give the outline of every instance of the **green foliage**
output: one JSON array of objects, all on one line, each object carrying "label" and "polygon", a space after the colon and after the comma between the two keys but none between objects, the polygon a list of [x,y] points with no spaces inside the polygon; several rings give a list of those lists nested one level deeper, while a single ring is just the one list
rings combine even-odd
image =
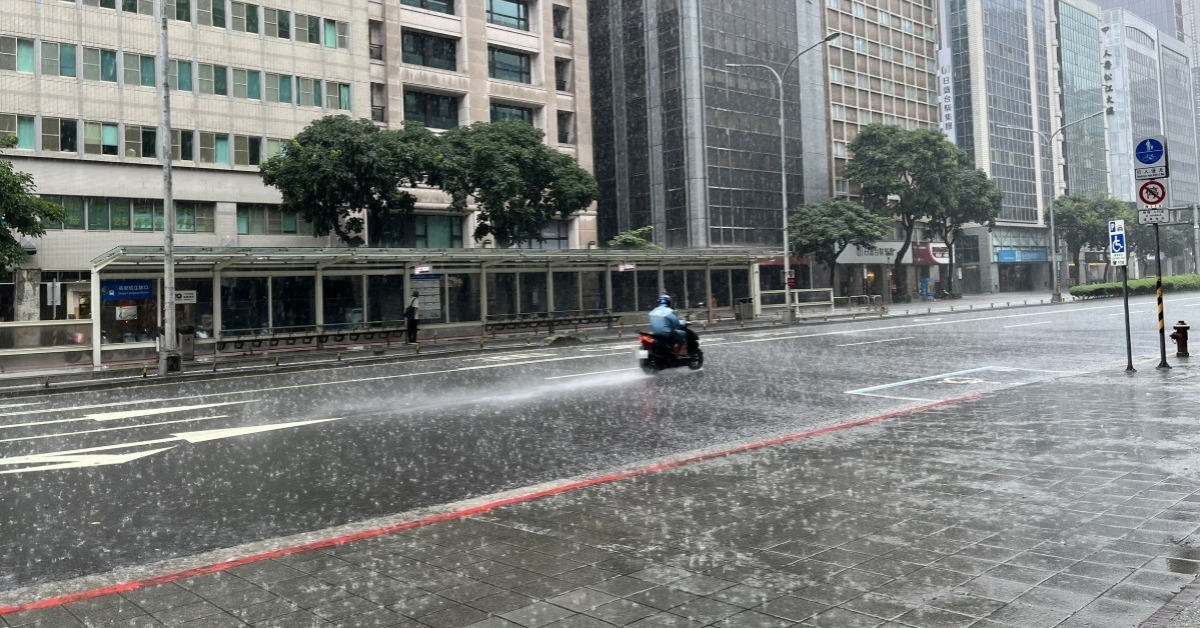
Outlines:
[{"label": "green foliage", "polygon": [[945,202],[929,217],[929,224],[949,247],[951,255],[946,282],[947,291],[953,291],[954,266],[954,247],[965,225],[973,223],[993,228],[1002,208],[1003,193],[995,183],[981,170],[962,165],[957,172],[957,176],[952,189]]},{"label": "green foliage", "polygon": [[635,250],[660,249],[664,247],[650,240],[653,229],[653,225],[648,225],[643,227],[619,233],[607,242],[607,246],[612,249]]},{"label": "green foliage", "polygon": [[[27,256],[20,244],[20,237],[45,235],[44,225],[51,222],[61,222],[66,214],[62,207],[36,196],[32,175],[15,170],[11,161],[0,159],[0,271],[25,261]],[[0,137],[0,149],[14,147],[17,139],[11,135]]]},{"label": "green foliage", "polygon": [[600,195],[595,179],[572,158],[546,145],[541,131],[523,123],[522,122],[478,123],[448,131],[442,136],[443,154],[432,180],[451,196],[451,209],[465,211],[471,198],[477,203],[478,224],[473,236],[478,241],[491,234],[500,249],[528,240],[541,240],[544,226],[553,218],[565,218],[589,206]]},{"label": "green foliage", "polygon": [[892,222],[889,218],[873,213],[858,203],[843,199],[832,199],[823,203],[803,205],[793,211],[789,218],[789,243],[795,253],[811,256],[830,269],[831,282],[835,272],[837,257],[849,246],[871,247],[890,232]]},{"label": "green foliage", "polygon": [[[1123,294],[1121,281],[1107,283],[1070,287],[1070,295],[1081,299],[1120,296]],[[1164,292],[1183,292],[1200,290],[1200,275],[1190,274],[1163,277]],[[1150,277],[1141,279],[1129,281],[1129,295],[1152,295],[1156,293],[1156,278]]]},{"label": "green foliage", "polygon": [[324,117],[312,123],[288,144],[284,152],[265,161],[260,167],[263,183],[278,188],[283,198],[282,210],[295,212],[314,227],[314,235],[324,236],[333,231],[347,246],[363,245],[364,216],[376,212],[411,212],[415,205],[416,197],[406,189],[425,182],[436,161],[438,139],[421,125],[409,124],[401,131],[384,131],[367,119],[356,120],[340,115]]},{"label": "green foliage", "polygon": [[959,181],[961,172],[968,162],[966,155],[937,130],[929,129],[906,130],[894,125],[873,124],[862,128],[848,147],[854,156],[845,169],[847,178],[859,186],[865,206],[878,214],[896,218],[901,222],[905,236],[894,263],[899,293],[906,293],[902,260],[909,248],[917,221],[936,215],[955,203],[953,199],[955,186]]}]

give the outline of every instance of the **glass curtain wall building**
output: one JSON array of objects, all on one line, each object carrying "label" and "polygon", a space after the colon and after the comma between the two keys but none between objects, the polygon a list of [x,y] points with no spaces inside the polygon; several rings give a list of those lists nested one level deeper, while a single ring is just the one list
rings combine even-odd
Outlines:
[{"label": "glass curtain wall building", "polygon": [[1100,12],[1090,2],[1075,0],[1061,0],[1056,3],[1058,36],[1061,124],[1068,124],[1080,120],[1085,120],[1065,128],[1062,132],[1061,152],[1064,166],[1059,172],[1059,192],[1065,194],[1080,194],[1089,196],[1109,193],[1105,116],[1084,119],[1106,108],[1103,90],[1103,55],[1100,38]]},{"label": "glass curtain wall building", "polygon": [[[593,93],[595,163],[602,196],[597,206],[601,241],[623,231],[651,224],[655,241],[668,247],[781,247],[782,231],[779,142],[779,104],[774,77],[762,68],[726,68],[726,63],[763,64],[779,71],[795,54],[824,38],[821,4],[778,0],[747,0],[735,3],[713,0],[682,0],[671,4],[644,0],[600,0],[588,2]],[[789,206],[825,200],[830,194],[823,45],[802,56],[784,78],[785,87]]]}]

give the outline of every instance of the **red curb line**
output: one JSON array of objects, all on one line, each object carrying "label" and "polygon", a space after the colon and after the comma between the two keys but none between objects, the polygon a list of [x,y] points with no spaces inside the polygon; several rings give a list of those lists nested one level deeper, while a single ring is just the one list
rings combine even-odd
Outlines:
[{"label": "red curb line", "polygon": [[868,424],[945,405],[949,405],[976,399],[976,394],[943,400],[846,423],[826,427],[651,466],[580,481],[524,495],[515,496],[460,510],[399,524],[244,557],[216,564],[186,570],[23,604],[0,607],[0,616],[18,612],[45,609],[70,603],[172,582],[191,577],[222,571],[252,563],[311,550],[326,548],[433,524],[480,514],[508,505],[529,501],[599,484],[609,483],[725,456],[759,449],[783,443]]}]

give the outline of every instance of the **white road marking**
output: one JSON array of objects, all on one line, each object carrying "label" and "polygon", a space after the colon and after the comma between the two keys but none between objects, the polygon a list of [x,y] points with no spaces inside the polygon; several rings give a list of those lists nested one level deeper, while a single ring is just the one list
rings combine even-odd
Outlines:
[{"label": "white road marking", "polygon": [[342,418],[333,418],[301,421],[286,423],[239,427],[180,433],[172,435],[191,444],[245,435],[291,428],[333,421],[342,420]]},{"label": "white road marking", "polygon": [[1031,326],[1051,324],[1051,321],[1042,321],[1040,322],[1028,323],[1013,325],[1004,326],[1005,329],[1015,328],[1022,327]]},{"label": "white road marking", "polygon": [[[174,447],[163,448],[125,454],[96,454],[57,456],[53,455],[42,456],[37,462],[46,462],[53,463],[40,466],[1,470],[0,474],[10,474],[101,466],[118,465],[173,449]],[[34,455],[29,458],[40,458]]]},{"label": "white road marking", "polygon": [[98,421],[110,421],[128,418],[133,418],[163,414],[231,405],[251,403],[258,399],[249,400],[170,407],[120,411],[105,413],[97,413],[75,418],[30,422],[7,425],[0,425],[0,430],[6,429],[56,424],[91,420]]},{"label": "white road marking", "polygon": [[135,425],[79,431],[64,433],[57,433],[4,439],[0,439],[0,443],[14,442],[44,439],[65,436],[72,436],[86,434],[134,429],[182,423],[205,421],[220,418],[225,418],[226,415],[214,415],[216,416],[201,417],[169,421],[157,423],[141,424]]},{"label": "white road marking", "polygon": [[617,369],[593,372],[558,376],[548,377],[544,378],[547,380],[552,380],[586,376],[611,373],[633,371],[638,370],[635,368],[623,368],[621,369]]},{"label": "white road marking", "polygon": [[836,345],[834,347],[847,347],[863,345],[909,340],[914,339],[914,337],[905,337],[901,338],[895,338],[861,342]]},{"label": "white road marking", "polygon": [[528,359],[535,358],[542,358],[555,357],[555,354],[543,353],[517,353],[511,354],[471,358],[464,361],[498,362]]},{"label": "white road marking", "polygon": [[36,402],[19,403],[5,404],[0,404],[0,409],[1,409],[30,406],[31,405],[41,405],[47,403],[44,401],[40,401]]},{"label": "white road marking", "polygon": [[[105,403],[69,406],[12,412],[0,413],[0,418],[25,415],[72,411],[97,408],[104,408],[123,405],[141,404],[163,402],[172,402],[176,403],[185,399],[199,399],[218,395],[212,394],[207,395],[189,395],[182,398],[176,397],[145,399],[130,399]],[[85,393],[65,393],[69,394],[87,394]]]},{"label": "white road marking", "polygon": [[986,366],[977,368],[939,374],[848,391],[844,394],[879,397],[912,401],[932,401],[927,398],[915,398],[884,394],[874,392],[912,384],[939,380],[943,383],[973,383],[987,381],[976,378],[966,378],[961,376],[984,372],[1032,372],[1066,374],[1073,371],[1064,371],[994,366]]}]

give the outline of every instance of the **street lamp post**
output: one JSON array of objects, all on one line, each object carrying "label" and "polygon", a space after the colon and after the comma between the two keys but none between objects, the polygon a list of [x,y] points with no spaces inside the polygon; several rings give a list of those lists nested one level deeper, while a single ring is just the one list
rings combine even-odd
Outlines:
[{"label": "street lamp post", "polygon": [[762,68],[768,70],[776,79],[779,103],[780,165],[781,172],[782,220],[784,283],[785,308],[784,323],[791,323],[794,319],[792,309],[791,287],[789,281],[791,277],[788,229],[788,200],[785,121],[785,102],[783,77],[794,63],[804,54],[825,43],[830,42],[841,34],[834,31],[820,41],[797,53],[784,67],[781,73],[769,66],[761,64],[724,64],[728,68]]},{"label": "street lamp post", "polygon": [[[1052,163],[1051,172],[1051,181],[1052,194],[1048,212],[1049,222],[1050,253],[1052,277],[1052,288],[1051,303],[1063,303],[1061,291],[1058,263],[1058,245],[1055,228],[1054,202],[1057,197],[1056,179],[1057,175],[1057,164]],[[997,127],[1019,130],[1026,130],[1036,134],[1045,142],[1053,163],[1053,138],[1067,128],[1074,125],[1104,114],[1103,110],[1060,126],[1048,135],[1041,131],[1032,128],[1028,129],[1001,124],[996,124]]]}]

